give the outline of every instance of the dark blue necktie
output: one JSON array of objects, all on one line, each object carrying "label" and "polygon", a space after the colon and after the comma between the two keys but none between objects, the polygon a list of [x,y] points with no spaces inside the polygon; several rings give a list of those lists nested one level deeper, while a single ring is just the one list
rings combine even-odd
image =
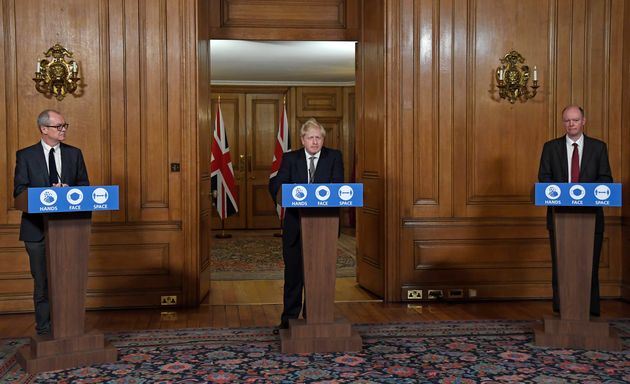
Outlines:
[{"label": "dark blue necktie", "polygon": [[49,152],[49,156],[48,160],[49,164],[49,181],[51,186],[58,183],[58,174],[54,153],[54,148],[51,148]]}]

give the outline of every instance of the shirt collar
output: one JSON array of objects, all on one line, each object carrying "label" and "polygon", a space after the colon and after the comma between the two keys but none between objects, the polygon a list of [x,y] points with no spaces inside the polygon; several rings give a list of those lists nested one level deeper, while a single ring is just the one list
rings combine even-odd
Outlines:
[{"label": "shirt collar", "polygon": [[308,159],[312,156],[316,157],[315,158],[315,159],[319,159],[321,152],[321,150],[315,154],[313,155],[309,154],[307,150],[305,148],[304,150],[305,154],[307,159]]},{"label": "shirt collar", "polygon": [[565,136],[567,145],[570,146],[574,143],[577,143],[579,147],[581,147],[583,146],[584,138],[584,134],[582,134],[578,140],[574,141],[570,139],[568,135]]},{"label": "shirt collar", "polygon": [[46,152],[49,152],[51,148],[54,148],[56,152],[57,152],[60,146],[60,143],[57,143],[57,145],[53,147],[52,147],[49,145],[42,139],[40,141],[43,147]]}]

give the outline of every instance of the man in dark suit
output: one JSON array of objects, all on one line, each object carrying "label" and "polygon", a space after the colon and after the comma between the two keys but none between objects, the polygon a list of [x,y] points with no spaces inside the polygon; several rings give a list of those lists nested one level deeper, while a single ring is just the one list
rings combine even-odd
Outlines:
[{"label": "man in dark suit", "polygon": [[[78,148],[62,143],[65,139],[69,125],[58,111],[50,110],[44,110],[38,117],[37,122],[41,137],[38,143],[20,150],[16,154],[16,165],[14,179],[14,198],[30,187],[50,187],[85,186],[89,185],[88,176],[82,153]],[[51,329],[48,294],[46,250],[43,215],[23,213],[20,228],[20,240],[24,241],[29,258],[30,267],[34,282],[34,291],[33,295],[36,321],[36,330],[39,335],[49,334]]]},{"label": "man in dark suit", "polygon": [[[273,201],[277,202],[282,184],[297,183],[342,183],[344,176],[343,159],[340,151],[323,147],[326,131],[315,119],[311,118],[303,124],[300,131],[303,148],[283,154],[281,165],[276,177],[270,179],[269,188]],[[306,303],[303,304],[303,293],[304,281],[302,247],[299,209],[288,208],[285,212],[282,241],[283,245],[284,275],[283,311],[279,328],[284,329],[288,328],[289,319],[297,319],[302,311],[304,317],[306,317]],[[273,333],[278,333],[277,328]]]},{"label": "man in dark suit", "polygon": [[[538,181],[546,183],[554,182],[609,183],[613,182],[612,173],[610,168],[606,144],[599,140],[588,137],[583,133],[584,127],[586,121],[583,109],[576,105],[569,105],[563,110],[562,117],[566,135],[548,142],[544,145],[540,162]],[[600,255],[603,241],[604,223],[604,217],[602,207],[593,208],[596,213],[596,217],[591,288],[590,313],[594,316],[600,316],[599,283],[598,274]],[[547,227],[550,237],[552,260],[552,281],[553,299],[552,303],[554,312],[559,312],[560,308],[558,289],[557,264],[552,210],[548,207],[547,216]]]}]

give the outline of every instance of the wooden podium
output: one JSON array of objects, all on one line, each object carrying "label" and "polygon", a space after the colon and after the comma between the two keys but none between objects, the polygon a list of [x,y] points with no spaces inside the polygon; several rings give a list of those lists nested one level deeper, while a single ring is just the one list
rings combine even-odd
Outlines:
[{"label": "wooden podium", "polygon": [[[102,333],[92,332],[84,333],[85,315],[85,303],[91,220],[91,212],[75,212],[71,213],[49,213],[44,215],[48,285],[51,319],[51,336],[36,336],[31,338],[30,346],[24,346],[18,350],[17,359],[20,365],[30,374],[98,363],[113,362],[117,360],[117,350],[106,341]],[[28,212],[27,192],[25,191],[15,199],[15,208]]]},{"label": "wooden podium", "polygon": [[559,296],[560,302],[560,317],[544,318],[544,326],[535,329],[535,345],[565,348],[611,350],[621,350],[621,342],[615,330],[605,321],[590,319],[590,301],[592,262],[596,214],[594,208],[568,207],[553,207],[556,244],[556,250]]},{"label": "wooden podium", "polygon": [[301,231],[304,266],[305,293],[307,312],[307,320],[297,319],[289,319],[289,328],[280,331],[281,341],[281,352],[289,353],[360,351],[362,347],[362,338],[346,319],[334,317],[334,302],[336,271],[337,242],[339,227],[338,209],[322,208],[301,208]]}]

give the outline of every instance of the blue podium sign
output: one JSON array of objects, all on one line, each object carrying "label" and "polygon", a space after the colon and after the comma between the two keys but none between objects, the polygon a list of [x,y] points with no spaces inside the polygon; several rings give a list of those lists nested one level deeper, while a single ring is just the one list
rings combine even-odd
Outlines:
[{"label": "blue podium sign", "polygon": [[69,212],[90,211],[115,210],[119,210],[119,188],[116,184],[109,186],[83,186],[32,188],[28,188],[28,213],[52,213]]},{"label": "blue podium sign", "polygon": [[282,207],[289,208],[306,208],[347,207],[363,207],[363,184],[355,183],[332,183],[330,184],[282,184]]},{"label": "blue podium sign", "polygon": [[544,206],[597,206],[620,207],[622,204],[622,183],[535,183],[535,205]]}]

